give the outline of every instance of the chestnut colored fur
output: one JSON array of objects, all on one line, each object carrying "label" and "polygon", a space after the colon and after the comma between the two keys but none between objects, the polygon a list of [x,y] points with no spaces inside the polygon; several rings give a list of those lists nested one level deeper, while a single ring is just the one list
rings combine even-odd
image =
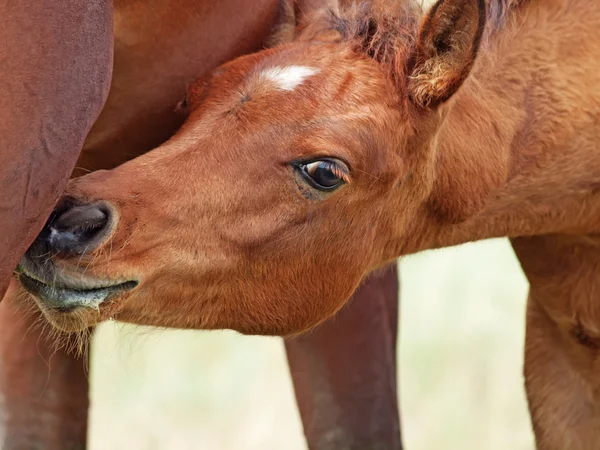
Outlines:
[{"label": "chestnut colored fur", "polygon": [[[283,39],[279,32],[272,39],[274,21],[285,25],[290,19],[276,9],[290,4],[276,0],[254,0],[250,9],[244,0],[156,0],[148,1],[114,0],[114,69],[112,73],[112,5],[108,1],[95,8],[78,8],[66,0],[50,10],[47,5],[34,5],[29,2],[7,2],[8,12],[0,17],[8,21],[0,54],[15,51],[3,68],[7,80],[26,80],[27,96],[11,82],[0,88],[0,97],[11,107],[0,109],[5,127],[0,140],[4,144],[2,173],[11,173],[16,168],[29,167],[36,176],[26,179],[28,170],[17,171],[24,176],[2,192],[4,204],[14,203],[18,208],[1,210],[5,242],[0,281],[6,281],[18,258],[42,225],[62,188],[54,183],[58,178],[65,185],[87,130],[101,109],[110,82],[108,101],[87,137],[75,173],[79,175],[103,168],[110,168],[154,148],[172,135],[186,116],[174,112],[175,106],[184,96],[186,87],[194,78],[239,55],[262,49],[265,42]],[[334,448],[400,448],[400,436],[396,395],[395,334],[397,311],[397,276],[393,270],[365,282],[352,305],[334,322],[321,327],[320,332],[287,341],[287,351],[308,445],[311,450]],[[88,381],[85,362],[67,349],[81,341],[62,335],[59,342],[68,348],[57,348],[38,314],[27,314],[11,289],[0,305],[0,407],[3,412],[2,448],[29,448],[33,443],[46,449],[85,448],[87,435]],[[29,194],[41,192],[40,198],[29,197],[26,209],[20,204],[29,187]],[[21,221],[35,216],[38,224],[24,229]],[[37,125],[39,120],[57,132],[51,134]],[[48,39],[48,32],[60,32],[60,40]],[[24,41],[31,43],[32,49],[23,53]],[[360,368],[349,372],[346,367],[359,363]],[[66,79],[70,89],[57,89]],[[30,27],[10,26],[14,24],[37,23]],[[38,140],[42,145],[24,145]],[[44,94],[35,98],[34,93],[41,90]]]},{"label": "chestnut colored fur", "polygon": [[[332,3],[328,8],[283,14],[301,23],[296,41],[230,62],[192,86],[188,93],[189,117],[179,132],[162,146],[109,172],[98,172],[70,182],[68,195],[82,201],[108,200],[119,214],[119,224],[106,244],[81,258],[54,261],[59,275],[79,273],[78,259],[90,280],[139,280],[139,287],[77,320],[39,305],[55,325],[77,329],[112,315],[124,321],[187,328],[231,328],[246,333],[292,335],[307,330],[337,312],[368,272],[407,253],[498,236],[510,236],[532,285],[529,304],[525,372],[528,397],[539,450],[595,449],[600,441],[599,376],[594,376],[600,325],[596,304],[598,271],[596,234],[600,227],[599,181],[600,105],[600,10],[587,0],[532,0],[524,1],[440,0],[426,12],[390,1],[367,6]],[[319,157],[335,157],[348,163],[352,182],[333,193],[322,193],[308,186],[289,163]],[[257,83],[262,70],[293,65],[306,66],[319,71],[289,93]]]}]

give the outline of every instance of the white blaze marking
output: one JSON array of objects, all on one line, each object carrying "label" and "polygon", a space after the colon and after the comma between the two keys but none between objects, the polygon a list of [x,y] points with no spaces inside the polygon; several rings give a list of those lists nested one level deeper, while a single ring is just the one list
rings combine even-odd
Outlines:
[{"label": "white blaze marking", "polygon": [[275,67],[267,69],[261,73],[261,76],[268,80],[273,81],[281,90],[291,91],[301,84],[309,77],[318,73],[320,69],[305,66],[291,65],[290,66],[280,67]]}]

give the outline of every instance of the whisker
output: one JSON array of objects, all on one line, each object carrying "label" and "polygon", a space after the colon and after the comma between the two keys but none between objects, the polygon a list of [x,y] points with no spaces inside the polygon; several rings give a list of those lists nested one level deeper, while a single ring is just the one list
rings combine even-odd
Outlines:
[{"label": "whisker", "polygon": [[85,248],[80,257],[76,266],[76,272],[79,268],[79,266],[88,249],[91,244],[88,244]]},{"label": "whisker", "polygon": [[353,172],[354,171],[365,174],[365,175],[369,176],[374,179],[378,181],[380,180],[380,177],[377,176],[368,172],[364,171],[359,169],[353,168]]}]

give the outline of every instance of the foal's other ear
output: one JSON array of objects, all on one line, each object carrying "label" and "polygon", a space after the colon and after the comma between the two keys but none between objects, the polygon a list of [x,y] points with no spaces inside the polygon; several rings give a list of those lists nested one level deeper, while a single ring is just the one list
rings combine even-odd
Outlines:
[{"label": "foal's other ear", "polygon": [[270,36],[265,44],[266,48],[270,48],[293,41],[297,25],[295,7],[295,0],[280,0],[276,19]]},{"label": "foal's other ear", "polygon": [[409,76],[408,89],[409,96],[416,105],[422,107],[434,107],[449,99],[463,83],[473,66],[483,33],[486,19],[486,11],[485,0],[438,0],[424,17],[420,25],[412,69]]},{"label": "foal's other ear", "polygon": [[338,0],[280,0],[278,14],[271,36],[265,45],[270,48],[278,45],[288,43],[294,40],[297,36],[298,29],[311,20],[309,19],[323,10],[333,8],[338,4]]}]

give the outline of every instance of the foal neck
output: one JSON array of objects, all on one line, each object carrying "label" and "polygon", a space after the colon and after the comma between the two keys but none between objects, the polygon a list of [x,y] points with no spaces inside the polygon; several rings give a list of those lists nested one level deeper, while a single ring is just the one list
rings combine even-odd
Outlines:
[{"label": "foal neck", "polygon": [[[600,158],[596,157],[600,134],[600,40],[600,14],[585,3],[571,0],[578,7],[564,8],[567,2],[558,0],[544,5],[530,3],[485,45],[472,75],[448,106],[445,118],[432,144],[436,159],[435,180],[430,197],[408,234],[397,241],[405,240],[399,252],[406,253],[494,237],[532,235],[554,233],[595,233],[600,231],[600,205],[597,194],[600,190]],[[572,47],[583,49],[573,53]]]}]

